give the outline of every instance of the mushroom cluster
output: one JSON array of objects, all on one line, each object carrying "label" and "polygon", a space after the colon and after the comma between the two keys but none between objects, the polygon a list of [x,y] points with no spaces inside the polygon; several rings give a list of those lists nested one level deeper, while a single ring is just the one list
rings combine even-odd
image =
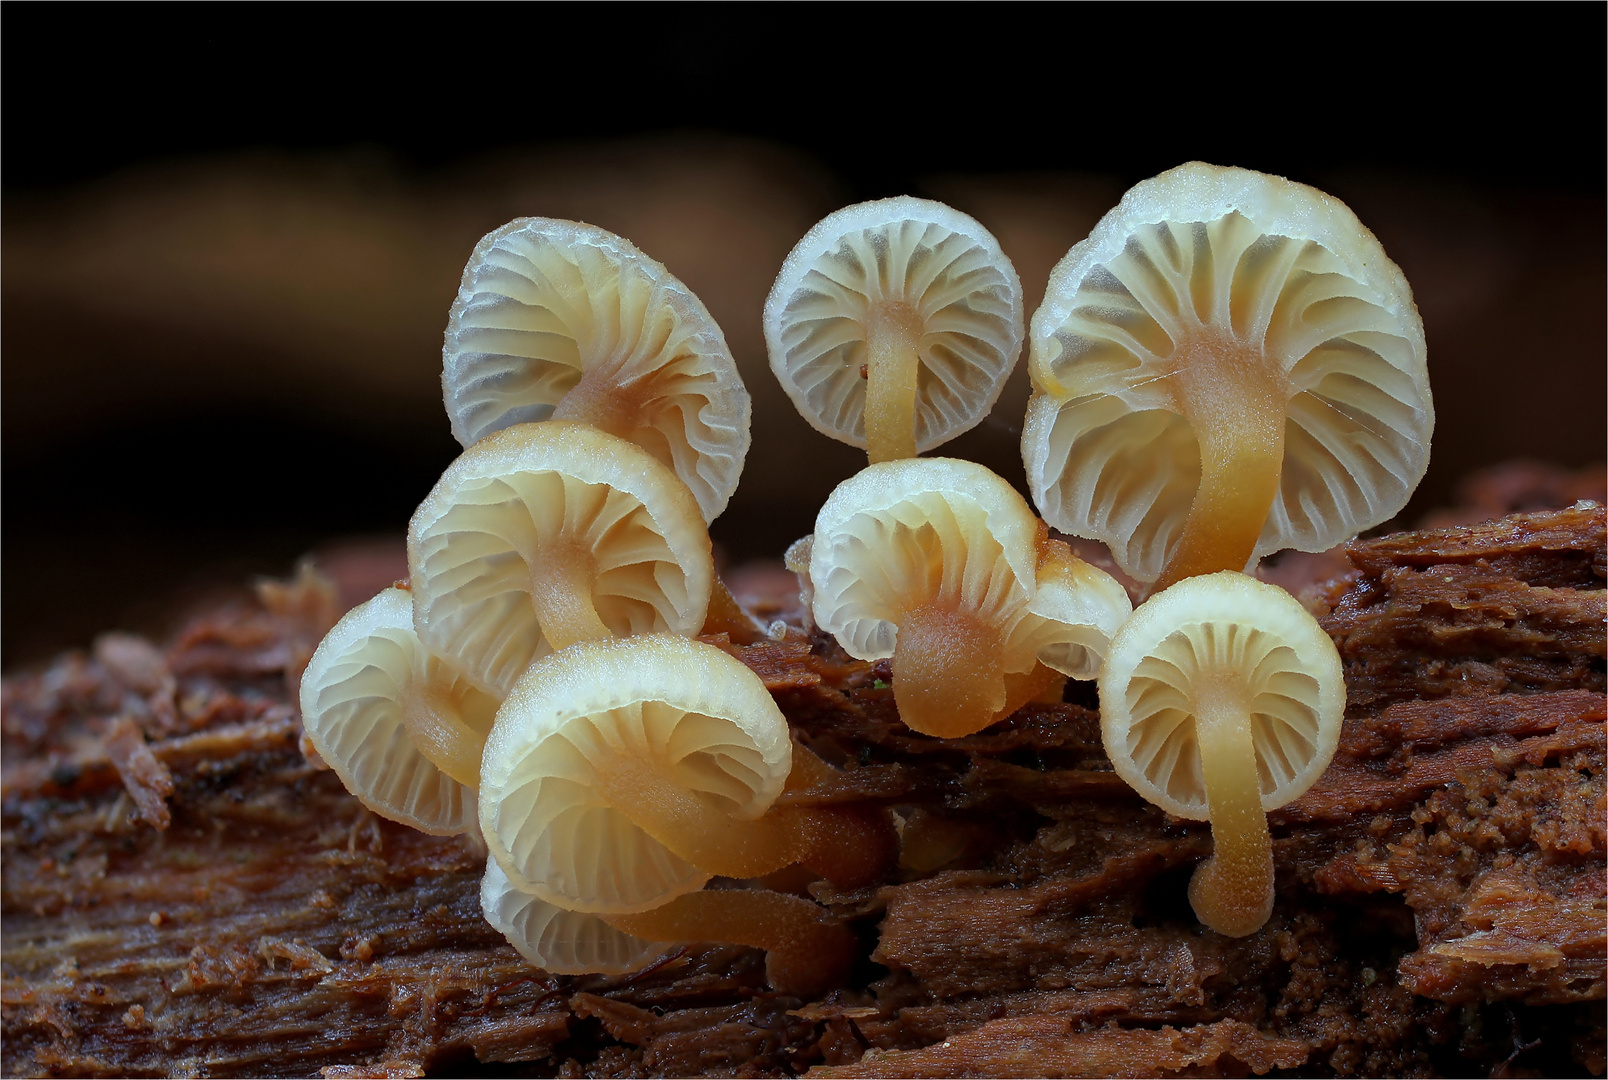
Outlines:
[{"label": "mushroom cluster", "polygon": [[573,222],[523,218],[488,235],[474,251],[449,319],[442,384],[453,431],[466,446],[415,512],[408,531],[409,578],[348,614],[319,647],[301,686],[309,742],[365,804],[389,818],[435,833],[479,832],[491,854],[481,892],[485,914],[527,958],[554,972],[627,971],[650,962],[673,942],[719,940],[763,947],[776,985],[811,990],[838,976],[851,959],[852,935],[811,902],[761,889],[701,891],[711,875],[756,877],[799,862],[842,884],[864,884],[891,864],[894,836],[886,813],[770,806],[784,787],[818,784],[831,769],[790,740],[786,722],[756,676],[724,651],[688,640],[700,632],[750,633],[754,625],[715,575],[707,524],[730,499],[748,446],[749,400],[718,328],[688,289],[622,238]]},{"label": "mushroom cluster", "polygon": [[1197,870],[1188,894],[1200,920],[1226,935],[1244,936],[1266,924],[1274,898],[1271,842],[1264,813],[1297,798],[1321,775],[1336,747],[1346,695],[1335,645],[1290,595],[1245,576],[1261,556],[1288,547],[1320,552],[1399,513],[1427,468],[1433,419],[1423,329],[1405,277],[1348,207],[1322,192],[1274,176],[1195,162],[1135,186],[1056,267],[1031,331],[1032,395],[1023,434],[1023,457],[1034,500],[1055,528],[1105,543],[1122,569],[1155,589],[1113,639],[1099,680],[1104,740],[1115,769],[1145,798],[1179,817],[1211,820],[1216,852]]},{"label": "mushroom cluster", "polygon": [[[1032,393],[1021,444],[1035,511],[1005,480],[972,461],[916,457],[981,421],[1023,348],[1021,284],[998,244],[978,222],[939,203],[904,197],[846,207],[814,226],[787,258],[762,313],[771,368],[814,428],[867,450],[870,465],[838,486],[787,558],[811,619],[854,658],[890,661],[895,705],[907,727],[938,739],[971,735],[1033,701],[1060,702],[1067,678],[1098,679],[1105,744],[1116,771],[1143,796],[1179,817],[1210,820],[1215,849],[1189,886],[1195,912],[1213,930],[1242,937],[1266,923],[1275,897],[1267,812],[1301,795],[1336,749],[1346,696],[1334,644],[1291,596],[1244,575],[1261,555],[1290,546],[1319,551],[1397,513],[1426,469],[1432,418],[1422,327],[1403,275],[1345,206],[1316,190],[1263,174],[1191,163],[1136,186],[1058,266],[1030,327]],[[486,235],[467,264],[446,332],[442,388],[453,431],[465,448],[414,514],[408,533],[409,578],[343,617],[314,655],[300,691],[309,741],[367,806],[432,833],[478,832],[489,853],[481,894],[485,915],[529,961],[555,973],[632,972],[680,942],[719,941],[762,947],[776,989],[814,994],[840,982],[856,954],[855,937],[820,905],[763,886],[765,876],[798,865],[842,888],[873,883],[897,861],[888,812],[811,806],[782,794],[831,784],[833,769],[798,742],[758,676],[699,633],[743,639],[758,629],[714,573],[708,523],[728,505],[749,444],[749,400],[720,330],[687,287],[625,240],[585,224],[526,217]],[[1137,611],[1119,582],[1080,559],[1050,528],[1104,543],[1126,573],[1155,587]]]},{"label": "mushroom cluster", "polygon": [[861,885],[879,873],[891,855],[891,831],[878,815],[773,804],[788,784],[809,786],[827,766],[791,742],[787,722],[755,673],[721,649],[674,635],[649,635],[574,645],[532,666],[506,698],[486,746],[479,804],[481,828],[492,856],[484,886],[488,918],[529,958],[552,972],[616,971],[650,954],[653,941],[716,940],[765,948],[771,983],[778,988],[814,993],[840,977],[852,960],[853,935],[809,902],[763,889],[702,890],[712,875],[751,879],[800,862],[842,885]]}]

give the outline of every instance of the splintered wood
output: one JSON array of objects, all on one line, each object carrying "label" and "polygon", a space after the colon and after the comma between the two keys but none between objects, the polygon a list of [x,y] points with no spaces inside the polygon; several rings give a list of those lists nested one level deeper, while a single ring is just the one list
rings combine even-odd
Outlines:
[{"label": "splintered wood", "polygon": [[883,882],[848,892],[782,873],[768,883],[814,897],[855,930],[862,952],[849,983],[812,1002],[768,991],[760,952],[692,943],[632,977],[555,977],[529,967],[479,916],[478,889],[485,853],[468,840],[429,837],[374,817],[298,749],[299,724],[288,688],[331,614],[328,588],[312,576],[193,621],[164,649],[121,636],[4,683],[2,1068],[6,1075],[230,1075],[421,1076],[508,1062],[547,1075],[941,1075],[1064,1076],[1310,1074],[1602,1073],[1605,1042],[1604,511],[1584,503],[1568,510],[1353,543],[1343,574],[1306,590],[1346,663],[1350,713],[1333,767],[1303,798],[1271,815],[1279,894],[1271,921],[1250,938],[1226,939],[1196,924],[1183,889],[1211,842],[1205,824],[1174,820],[1135,797],[1109,769],[1088,684],[963,740],[927,739],[898,723],[885,668],[856,662],[795,626],[780,641],[718,642],[759,672],[808,746],[842,771],[790,801],[894,807],[903,826],[900,867]]}]

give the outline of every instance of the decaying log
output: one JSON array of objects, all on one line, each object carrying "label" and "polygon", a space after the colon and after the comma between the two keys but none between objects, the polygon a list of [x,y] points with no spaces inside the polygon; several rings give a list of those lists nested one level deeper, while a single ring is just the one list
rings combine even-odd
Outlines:
[{"label": "decaying log", "polygon": [[1102,752],[1092,687],[1074,683],[1061,706],[1033,706],[966,740],[930,740],[898,723],[885,669],[850,660],[821,638],[726,646],[762,676],[804,741],[843,771],[830,784],[785,796],[803,802],[892,806],[903,824],[900,869],[886,881],[850,892],[781,877],[829,907],[860,935],[864,954],[850,984],[812,1002],[769,992],[757,951],[691,944],[634,977],[554,977],[528,967],[478,915],[482,853],[468,840],[431,838],[374,817],[298,749],[299,723],[288,690],[329,612],[326,593],[281,592],[199,617],[163,651],[124,637],[4,683],[2,1067],[7,1075],[285,1075],[412,1076],[514,1067],[563,1075],[1010,1075],[1477,1074],[1503,1068],[1602,1074],[1605,1042],[1604,519],[1600,506],[1573,509],[1352,544],[1348,572],[1314,593],[1346,666],[1350,707],[1338,755],[1319,785],[1272,817],[1279,896],[1269,925],[1247,939],[1224,939],[1195,923],[1183,887],[1211,843],[1205,825],[1168,818],[1119,782]]}]

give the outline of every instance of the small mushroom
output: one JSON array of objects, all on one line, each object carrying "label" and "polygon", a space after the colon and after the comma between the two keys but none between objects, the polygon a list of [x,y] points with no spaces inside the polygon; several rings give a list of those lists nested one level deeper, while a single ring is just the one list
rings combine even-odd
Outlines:
[{"label": "small mushroom", "polygon": [[429,833],[447,835],[475,829],[475,792],[482,748],[498,703],[421,645],[412,627],[412,599],[405,588],[391,587],[350,611],[332,628],[315,651],[299,685],[304,731],[323,761],[333,768],[351,793],[378,814]]},{"label": "small mushroom", "polygon": [[937,202],[901,197],[854,205],[835,212],[814,226],[788,256],[765,305],[764,328],[771,366],[802,416],[821,433],[868,450],[871,463],[913,457],[975,426],[992,407],[1020,351],[1023,335],[1021,288],[1017,274],[992,235],[971,218]]},{"label": "small mushroom", "polygon": [[1052,527],[1107,543],[1123,571],[1160,589],[1190,575],[1246,568],[1263,555],[1287,547],[1319,552],[1398,513],[1427,468],[1433,419],[1423,328],[1406,279],[1346,205],[1315,189],[1265,174],[1196,162],[1138,184],[1056,267],[1030,330],[1030,366],[1034,386],[1023,434],[1023,454],[1033,498]]},{"label": "small mushroom", "polygon": [[1127,594],[1113,578],[1078,559],[1064,543],[1053,540],[1017,492],[985,467],[958,459],[932,458],[874,464],[838,487],[820,511],[809,550],[813,619],[853,656],[869,661],[892,657],[894,694],[901,718],[912,729],[941,737],[959,737],[986,727],[1052,687],[1054,675],[1093,679],[1110,637],[1132,611]]},{"label": "small mushroom", "polygon": [[1112,640],[1099,680],[1103,741],[1115,770],[1144,798],[1177,817],[1210,821],[1215,851],[1194,873],[1189,889],[1190,902],[1202,922],[1228,937],[1249,935],[1267,922],[1274,899],[1271,842],[1265,812],[1289,803],[1306,791],[1328,766],[1338,744],[1346,697],[1338,651],[1313,617],[1285,591],[1232,571],[1187,579],[1146,600]]},{"label": "small mushroom", "polygon": [[486,690],[501,697],[536,657],[579,641],[655,631],[695,634],[704,626],[713,575],[712,549],[706,526],[688,490],[667,467],[634,445],[580,423],[553,421],[507,428],[477,441],[450,466],[410,521],[408,545],[415,627],[428,649],[453,661]]},{"label": "small mushroom", "polygon": [[640,446],[677,473],[693,492],[707,523],[721,513],[737,485],[750,440],[750,400],[721,331],[699,299],[664,267],[621,237],[587,224],[544,218],[520,218],[486,235],[473,251],[451,310],[444,344],[443,390],[453,432],[464,447],[512,424],[555,418],[587,423]]},{"label": "small mushroom", "polygon": [[851,853],[833,854],[836,847],[878,848],[874,829],[856,828],[845,812],[801,806],[771,807],[786,786],[815,786],[828,767],[790,744],[787,723],[757,675],[723,650],[671,634],[579,644],[534,664],[505,700],[485,749],[480,794],[481,818],[489,849],[519,888],[569,910],[610,913],[648,910],[703,886],[712,874],[752,878],[804,860],[861,884],[875,870]]},{"label": "small mushroom", "polygon": [[670,635],[647,635],[623,640],[581,643],[534,664],[506,699],[486,746],[479,813],[489,851],[515,889],[562,909],[599,916],[613,928],[643,940],[720,941],[766,947],[776,986],[812,986],[839,976],[853,948],[853,936],[810,903],[760,890],[699,891],[711,876],[754,877],[803,860],[847,884],[863,884],[892,859],[891,830],[852,812],[802,806],[772,807],[785,786],[813,787],[827,767],[805,751],[795,755],[785,720],[757,675],[719,648]]}]

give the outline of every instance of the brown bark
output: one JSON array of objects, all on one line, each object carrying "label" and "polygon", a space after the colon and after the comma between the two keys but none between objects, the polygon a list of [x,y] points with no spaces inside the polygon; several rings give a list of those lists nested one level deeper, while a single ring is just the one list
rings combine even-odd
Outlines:
[{"label": "brown bark", "polygon": [[634,977],[552,977],[528,967],[478,915],[482,854],[466,841],[428,837],[372,816],[296,748],[300,729],[285,683],[305,659],[313,600],[215,611],[188,625],[158,658],[125,640],[4,684],[2,1067],[6,1075],[412,1075],[461,1072],[508,1062],[567,1075],[795,1074],[818,1066],[846,1075],[1473,1074],[1501,1068],[1603,1071],[1605,968],[1603,510],[1583,507],[1461,529],[1391,536],[1349,547],[1350,574],[1319,591],[1347,670],[1350,711],[1335,764],[1312,791],[1271,817],[1279,898],[1264,930],[1235,941],[1201,928],[1183,896],[1191,869],[1211,849],[1205,825],[1170,819],[1133,795],[1112,773],[1101,748],[1092,688],[1074,682],[1061,706],[1034,705],[964,740],[928,739],[898,722],[886,674],[796,630],[786,641],[727,646],[763,677],[804,741],[839,771],[787,799],[804,804],[896,807],[903,822],[900,868],[863,889],[792,881],[856,934],[860,959],[846,984],[810,1001],[769,991],[760,951],[691,944]]}]

